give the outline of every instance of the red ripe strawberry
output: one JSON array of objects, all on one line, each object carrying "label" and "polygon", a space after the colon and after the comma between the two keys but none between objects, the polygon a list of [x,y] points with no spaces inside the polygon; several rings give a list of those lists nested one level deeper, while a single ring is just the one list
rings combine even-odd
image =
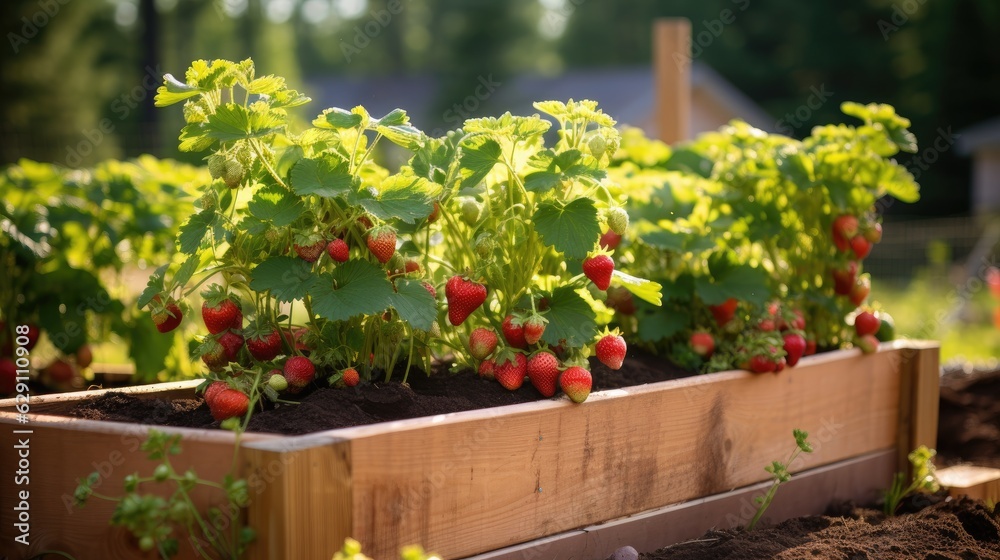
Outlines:
[{"label": "red ripe strawberry", "polygon": [[291,387],[304,387],[314,380],[315,372],[315,367],[309,359],[301,356],[295,356],[288,359],[285,364],[283,370],[283,374]]},{"label": "red ripe strawberry", "polygon": [[876,244],[880,242],[882,238],[883,230],[882,225],[876,222],[872,224],[870,228],[866,229],[863,233],[863,236],[872,244]]},{"label": "red ripe strawberry", "polygon": [[231,328],[236,329],[242,328],[242,313],[238,304],[218,285],[214,285],[201,294],[205,300],[202,305],[202,317],[208,331],[212,334],[217,334]]},{"label": "red ripe strawberry", "polygon": [[369,231],[366,241],[368,248],[380,263],[385,264],[391,259],[396,249],[396,231],[390,227],[383,226]]},{"label": "red ripe strawberry", "polygon": [[609,230],[600,237],[599,244],[602,249],[613,251],[619,246],[622,239],[622,236],[611,230]]},{"label": "red ripe strawberry", "polygon": [[8,358],[2,358],[0,361],[0,395],[5,394],[10,394],[15,392],[16,388],[17,367],[14,361]]},{"label": "red ripe strawberry", "polygon": [[239,417],[245,415],[249,406],[249,397],[242,392],[231,388],[226,388],[215,395],[209,405],[210,412],[215,420],[220,421],[235,417]]},{"label": "red ripe strawberry", "polygon": [[244,337],[240,334],[231,330],[225,332],[218,337],[218,341],[224,348],[227,359],[231,362],[236,361],[238,355],[240,350],[243,346],[245,341]]},{"label": "red ripe strawberry", "polygon": [[56,383],[68,383],[75,377],[76,372],[72,365],[63,360],[60,359],[53,362],[46,368],[46,372],[50,380]]},{"label": "red ripe strawberry", "polygon": [[833,239],[836,246],[839,251],[843,252],[848,250],[850,246],[850,242],[858,233],[858,220],[855,216],[849,215],[841,215],[833,220],[832,229]]},{"label": "red ripe strawberry", "polygon": [[469,343],[470,353],[476,360],[485,360],[496,349],[498,342],[497,334],[492,330],[487,328],[479,327],[472,332],[469,337]]},{"label": "red ripe strawberry", "polygon": [[848,295],[851,302],[856,306],[860,306],[865,301],[869,294],[871,289],[870,279],[870,275],[865,274],[857,278]]},{"label": "red ripe strawberry", "polygon": [[775,372],[778,364],[777,361],[770,356],[762,354],[751,357],[749,364],[750,371],[754,373],[764,373]]},{"label": "red ripe strawberry", "polygon": [[219,371],[231,362],[227,356],[225,348],[215,339],[211,337],[205,341],[201,358],[211,371]]},{"label": "red ripe strawberry", "polygon": [[620,336],[619,332],[616,328],[614,331],[606,331],[595,345],[595,353],[597,358],[605,365],[611,369],[616,370],[620,369],[627,352],[627,346],[624,338]]},{"label": "red ripe strawberry", "polygon": [[523,325],[519,316],[511,314],[505,317],[502,323],[502,328],[505,340],[510,347],[520,349],[525,349],[528,345],[525,338]]},{"label": "red ripe strawberry", "polygon": [[523,332],[525,342],[529,345],[536,344],[542,338],[548,321],[542,316],[535,314],[531,314],[523,321]]},{"label": "red ripe strawberry", "polygon": [[714,351],[715,347],[714,339],[710,333],[704,332],[694,332],[690,338],[690,344],[693,351],[704,359],[710,358]]},{"label": "red ripe strawberry", "polygon": [[280,332],[276,329],[272,328],[265,328],[267,329],[249,333],[246,343],[247,348],[250,353],[256,360],[264,362],[272,360],[282,352],[282,340]]},{"label": "red ripe strawberry", "polygon": [[734,298],[730,298],[721,304],[715,305],[710,305],[709,308],[718,326],[721,327],[725,326],[734,316],[738,301]]},{"label": "red ripe strawberry", "polygon": [[154,297],[151,309],[151,315],[154,323],[157,329],[160,333],[166,333],[175,329],[182,321],[183,315],[176,301],[169,297],[165,305],[162,303],[159,295]]},{"label": "red ripe strawberry", "polygon": [[421,284],[428,292],[432,297],[432,298],[437,299],[437,290],[433,285],[426,281],[422,281]]},{"label": "red ripe strawberry", "polygon": [[541,352],[531,357],[527,363],[526,372],[530,382],[543,396],[548,397],[554,396],[557,389],[559,374],[559,364],[555,355],[549,352]]},{"label": "red ripe strawberry", "polygon": [[855,257],[859,260],[863,260],[871,253],[871,243],[864,237],[859,235],[850,240],[850,245]]},{"label": "red ripe strawberry", "polygon": [[488,359],[481,362],[478,371],[478,375],[482,378],[492,380],[495,378],[495,363],[493,359]]},{"label": "red ripe strawberry", "polygon": [[783,371],[788,364],[785,357],[783,357],[776,360],[775,365],[774,373],[777,373]]},{"label": "red ripe strawberry", "polygon": [[495,359],[494,374],[495,379],[505,388],[512,391],[518,389],[522,386],[527,367],[527,360],[524,354],[517,352],[508,352],[503,356]]},{"label": "red ripe strawberry", "polygon": [[786,360],[789,367],[795,366],[806,350],[806,339],[800,334],[790,332],[783,335],[783,347],[786,354]]},{"label": "red ripe strawberry", "polygon": [[845,264],[837,267],[832,270],[832,275],[834,282],[834,292],[838,295],[848,295],[853,287],[857,278],[858,268],[858,263],[855,261],[849,261]]},{"label": "red ripe strawberry", "polygon": [[342,378],[345,385],[349,387],[353,387],[359,385],[360,379],[359,373],[354,367],[349,367],[344,370]]},{"label": "red ripe strawberry", "polygon": [[294,250],[299,257],[307,262],[312,263],[319,259],[327,245],[324,239],[317,239],[319,240],[304,241],[301,243],[296,243],[293,247]]},{"label": "red ripe strawberry", "polygon": [[455,326],[461,325],[475,310],[485,302],[487,295],[486,285],[475,282],[460,275],[455,275],[447,281],[445,293],[449,307],[448,314],[450,323]]},{"label": "red ripe strawberry", "polygon": [[604,253],[598,253],[585,259],[582,266],[584,274],[592,281],[597,288],[603,291],[609,288],[614,269],[614,262],[608,254]]},{"label": "red ripe strawberry", "polygon": [[211,406],[213,399],[221,392],[230,388],[227,383],[220,381],[215,381],[208,386],[204,392],[203,398],[207,404]]},{"label": "red ripe strawberry", "polygon": [[758,326],[759,330],[763,332],[774,332],[777,328],[777,324],[774,318],[764,318],[759,321]]},{"label": "red ripe strawberry", "polygon": [[89,344],[84,344],[79,347],[76,352],[76,363],[79,368],[87,368],[93,361],[93,354]]},{"label": "red ripe strawberry", "polygon": [[331,259],[337,262],[342,263],[349,261],[349,247],[343,239],[339,238],[335,238],[326,245],[326,250]]},{"label": "red ripe strawberry", "polygon": [[804,316],[801,310],[795,309],[791,312],[794,316],[789,323],[784,316],[778,319],[778,329],[783,332],[791,329],[801,331],[805,329],[806,324]]},{"label": "red ripe strawberry", "polygon": [[859,337],[863,337],[867,335],[873,335],[877,333],[881,324],[881,320],[868,310],[866,310],[859,313],[855,316],[855,331]]},{"label": "red ripe strawberry", "polygon": [[421,266],[417,261],[413,260],[406,260],[404,264],[404,270],[406,274],[415,273],[419,273],[421,270]]},{"label": "red ripe strawberry", "polygon": [[583,403],[588,397],[592,388],[592,380],[591,373],[583,367],[577,366],[573,366],[566,369],[559,377],[559,385],[563,392],[575,403]]},{"label": "red ripe strawberry", "polygon": [[860,336],[856,342],[856,345],[861,349],[864,354],[871,354],[877,352],[879,345],[879,340],[874,334],[867,334],[865,336]]}]

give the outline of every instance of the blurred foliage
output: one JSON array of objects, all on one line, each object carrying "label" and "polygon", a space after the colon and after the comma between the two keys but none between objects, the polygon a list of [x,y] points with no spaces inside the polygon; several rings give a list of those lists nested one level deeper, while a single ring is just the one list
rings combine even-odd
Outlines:
[{"label": "blurred foliage", "polygon": [[[144,74],[177,71],[193,59],[254,57],[263,73],[278,73],[295,83],[303,76],[395,74],[432,75],[441,80],[438,108],[465,94],[481,74],[501,80],[520,72],[554,73],[570,67],[648,64],[652,21],[659,16],[685,16],[692,21],[694,59],[710,65],[766,109],[795,137],[806,137],[813,125],[835,120],[842,100],[887,102],[911,118],[920,145],[932,150],[936,138],[994,116],[1000,85],[1000,4],[990,0],[927,2],[915,0],[849,0],[833,3],[805,3],[792,0],[685,0],[677,2],[590,2],[578,0],[117,0],[105,2],[53,2],[58,12],[48,16],[37,0],[11,0],[0,18],[12,48],[2,51],[5,142],[1,158],[8,163],[21,157],[75,164],[74,149],[85,166],[110,155],[134,155],[147,151],[173,157],[175,120],[157,126]],[[919,173],[925,196],[918,204],[890,208],[892,212],[939,214],[965,211],[969,201],[967,190],[953,187],[969,184],[969,162],[949,146],[940,154],[906,156],[901,162]],[[833,93],[823,104],[810,99],[818,89]],[[113,130],[94,143],[102,118]]]},{"label": "blurred foliage", "polygon": [[74,170],[24,159],[0,173],[0,231],[0,270],[0,314],[8,330],[19,324],[37,324],[51,353],[68,357],[89,341],[110,341],[127,346],[141,381],[152,381],[164,369],[167,356],[178,343],[174,337],[160,336],[146,314],[140,312],[135,304],[138,294],[134,279],[148,263],[165,261],[173,253],[178,226],[194,210],[190,194],[196,185],[209,181],[207,170],[146,156],[130,161],[106,161],[93,168]]}]

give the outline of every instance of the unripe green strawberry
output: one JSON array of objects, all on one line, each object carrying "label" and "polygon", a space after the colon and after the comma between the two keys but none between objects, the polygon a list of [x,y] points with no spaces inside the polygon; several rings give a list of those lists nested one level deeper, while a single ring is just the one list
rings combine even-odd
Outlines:
[{"label": "unripe green strawberry", "polygon": [[588,142],[588,146],[593,156],[599,159],[603,156],[607,148],[607,143],[603,135],[599,134],[594,134]]},{"label": "unripe green strawberry", "polygon": [[199,205],[205,210],[212,210],[216,208],[217,204],[217,198],[215,192],[211,190],[207,190],[202,196],[199,201]]},{"label": "unripe green strawberry", "polygon": [[474,226],[479,220],[482,208],[479,202],[474,199],[469,198],[462,203],[461,210],[462,218],[465,223],[470,226]]},{"label": "unripe green strawberry", "polygon": [[475,241],[475,249],[478,256],[485,259],[495,248],[495,242],[489,234],[480,234]]},{"label": "unripe green strawberry", "polygon": [[605,216],[609,227],[611,231],[618,235],[624,235],[628,228],[629,224],[629,215],[622,207],[612,207],[607,210]]},{"label": "unripe green strawberry", "polygon": [[225,172],[225,167],[226,157],[219,154],[214,154],[208,157],[208,164],[207,166],[211,176],[214,179],[218,179],[222,178]]},{"label": "unripe green strawberry", "polygon": [[229,158],[225,162],[222,178],[229,188],[233,189],[238,188],[245,178],[245,171],[241,163],[235,159]]},{"label": "unripe green strawberry", "polygon": [[[286,378],[279,373],[271,375],[268,379],[268,385],[276,391],[280,392],[286,390],[288,387],[288,382]],[[272,370],[275,371],[280,371],[278,370]]]}]

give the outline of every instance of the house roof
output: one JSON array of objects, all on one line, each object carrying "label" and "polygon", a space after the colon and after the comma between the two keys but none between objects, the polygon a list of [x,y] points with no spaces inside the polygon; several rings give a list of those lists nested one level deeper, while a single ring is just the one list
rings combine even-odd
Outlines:
[{"label": "house roof", "polygon": [[958,138],[956,139],[957,149],[961,154],[966,155],[972,154],[981,148],[994,147],[1000,147],[1000,116],[995,118],[982,122],[962,130],[957,134]]},{"label": "house roof", "polygon": [[[640,126],[646,124],[653,111],[654,96],[653,73],[648,66],[570,70],[557,76],[523,74],[501,82],[492,96],[482,101],[481,106],[474,112],[476,117],[491,114],[493,108],[502,108],[516,114],[531,114],[538,112],[531,106],[534,101],[549,99],[591,99],[621,124]],[[453,127],[456,123],[448,124],[449,113],[433,115],[440,83],[432,76],[349,77],[319,77],[308,80],[310,95],[323,107],[351,107],[362,104],[376,117],[398,107],[407,111],[414,125],[429,132],[434,129]],[[707,65],[693,62],[691,74],[692,94],[708,95],[716,102],[752,125],[765,130],[772,130],[775,122],[763,109]],[[470,85],[471,95],[478,84]]]}]

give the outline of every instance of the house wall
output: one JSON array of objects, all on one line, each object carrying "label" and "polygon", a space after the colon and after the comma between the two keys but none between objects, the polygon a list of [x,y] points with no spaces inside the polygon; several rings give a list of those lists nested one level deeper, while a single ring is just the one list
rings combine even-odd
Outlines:
[{"label": "house wall", "polygon": [[973,168],[973,209],[976,214],[996,213],[1000,212],[1000,146],[980,148],[974,155]]}]

